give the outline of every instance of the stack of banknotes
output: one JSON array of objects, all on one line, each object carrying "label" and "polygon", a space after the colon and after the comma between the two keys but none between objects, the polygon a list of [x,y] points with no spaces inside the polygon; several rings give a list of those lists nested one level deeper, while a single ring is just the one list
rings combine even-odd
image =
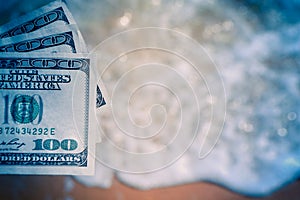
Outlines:
[{"label": "stack of banknotes", "polygon": [[0,27],[0,108],[0,173],[5,174],[62,174],[85,175],[94,173],[95,156],[96,130],[97,121],[95,115],[96,108],[105,104],[100,89],[97,85],[97,75],[93,65],[95,56],[89,54],[82,36],[66,4],[60,1],[56,1],[12,21]]}]

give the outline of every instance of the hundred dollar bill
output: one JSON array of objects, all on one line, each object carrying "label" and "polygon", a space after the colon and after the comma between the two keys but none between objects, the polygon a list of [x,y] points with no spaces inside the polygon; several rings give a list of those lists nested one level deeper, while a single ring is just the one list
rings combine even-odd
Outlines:
[{"label": "hundred dollar bill", "polygon": [[[21,53],[42,52],[69,53],[73,53],[82,52],[84,48],[78,37],[76,29],[71,25],[57,28],[54,30],[50,29],[46,29],[36,32],[23,35],[20,35],[0,40],[0,52],[14,52]],[[96,102],[96,106],[100,107],[106,103],[102,95],[101,91],[97,85],[96,93],[97,91]],[[54,32],[59,30],[59,32],[48,36],[49,32]],[[97,138],[97,142],[101,142],[101,138]]]},{"label": "hundred dollar bill", "polygon": [[[50,29],[54,30],[65,25],[69,25],[72,24],[77,29],[77,33],[79,40],[80,44],[80,49],[77,48],[76,52],[87,53],[88,51],[81,33],[78,28],[74,19],[71,13],[64,2],[59,0],[51,3],[16,19],[4,25],[0,26],[0,38],[10,38],[18,35],[22,35],[30,33],[36,33],[36,35],[42,35],[43,33],[39,32],[47,28],[50,33],[54,31],[49,31]],[[98,108],[106,104],[101,92],[99,86],[97,86],[97,92],[96,107]]]},{"label": "hundred dollar bill", "polygon": [[54,56],[51,54],[29,53],[31,54],[9,53],[1,53],[0,56],[0,113],[0,173],[5,174],[63,174],[82,175],[93,174],[95,146],[95,113],[96,85],[91,66],[93,60],[85,55],[79,54],[58,54]]},{"label": "hundred dollar bill", "polygon": [[32,52],[48,52],[55,53],[59,52],[68,53],[77,53],[79,52],[84,53],[84,49],[85,49],[84,45],[80,41],[77,32],[72,25],[65,27],[61,27],[54,29],[45,29],[36,33],[30,33],[7,38],[0,40],[0,52],[17,52],[21,53]]},{"label": "hundred dollar bill", "polygon": [[48,29],[51,28],[55,29],[56,27],[65,25],[76,24],[74,19],[72,15],[66,6],[62,1],[55,1],[51,3],[42,7],[23,16],[17,18],[1,26],[0,27],[0,39],[7,38],[19,35],[31,33],[40,30],[42,30],[47,27]]}]

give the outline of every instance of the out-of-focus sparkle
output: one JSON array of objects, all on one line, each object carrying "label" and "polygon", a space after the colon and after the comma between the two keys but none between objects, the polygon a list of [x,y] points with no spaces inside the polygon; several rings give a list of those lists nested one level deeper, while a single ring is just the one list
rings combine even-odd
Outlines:
[{"label": "out-of-focus sparkle", "polygon": [[239,128],[244,131],[249,133],[253,131],[254,129],[254,128],[253,124],[242,121],[242,122],[239,123]]},{"label": "out-of-focus sparkle", "polygon": [[282,137],[286,136],[288,132],[287,131],[285,128],[280,128],[277,130],[277,134]]},{"label": "out-of-focus sparkle", "polygon": [[132,14],[128,12],[124,13],[124,14],[120,19],[119,21],[122,26],[127,26],[130,22],[132,18]]},{"label": "out-of-focus sparkle", "polygon": [[206,27],[204,31],[203,36],[206,38],[208,38],[214,35],[215,34],[223,33],[224,32],[228,32],[232,30],[234,26],[234,24],[231,20],[227,20],[222,23],[219,23]]},{"label": "out-of-focus sparkle", "polygon": [[292,121],[296,119],[297,118],[297,114],[294,112],[289,112],[287,116],[288,120]]}]

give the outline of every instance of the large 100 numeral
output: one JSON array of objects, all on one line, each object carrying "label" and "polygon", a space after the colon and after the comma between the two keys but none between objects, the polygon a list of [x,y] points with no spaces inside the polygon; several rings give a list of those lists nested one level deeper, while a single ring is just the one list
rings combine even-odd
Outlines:
[{"label": "large 100 numeral", "polygon": [[60,148],[64,150],[70,151],[75,150],[78,146],[78,144],[76,140],[72,139],[65,139],[60,142],[59,140],[53,139],[47,139],[43,141],[42,139],[37,139],[32,141],[35,143],[35,148],[34,146],[33,150],[47,150],[52,151],[57,150]]},{"label": "large 100 numeral", "polygon": [[30,123],[34,124],[38,124],[42,121],[43,111],[43,103],[42,99],[40,95],[34,94],[36,95],[31,96],[27,95],[15,95],[12,102],[10,100],[9,95],[7,95],[3,96],[4,102],[4,107],[3,112],[4,110],[4,115],[3,124],[8,124],[9,122],[9,116],[12,116],[11,117],[15,123],[24,124]]}]

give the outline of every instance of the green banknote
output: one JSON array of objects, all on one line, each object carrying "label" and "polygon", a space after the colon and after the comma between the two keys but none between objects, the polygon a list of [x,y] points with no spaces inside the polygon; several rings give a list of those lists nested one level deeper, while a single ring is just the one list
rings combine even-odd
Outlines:
[{"label": "green banknote", "polygon": [[[15,19],[1,26],[0,27],[0,39],[4,39],[4,41],[13,41],[20,41],[22,37],[26,40],[26,38],[32,38],[30,39],[39,38],[42,36],[52,35],[56,33],[64,33],[61,29],[67,29],[72,27],[73,37],[72,39],[77,43],[72,50],[72,52],[81,53],[88,53],[86,45],[81,33],[78,28],[74,19],[71,13],[64,2],[58,0],[42,7],[25,15]],[[97,94],[96,101],[96,109],[106,104],[99,86],[97,86],[96,90]],[[55,44],[56,47],[54,51],[66,53],[69,52],[69,48],[64,48],[65,46],[58,43]],[[48,47],[42,45],[38,48],[31,48],[31,43],[27,43],[31,49],[27,51],[44,51],[41,49],[46,47],[46,51],[49,51]],[[52,39],[56,40],[56,38],[55,37]]]},{"label": "green banknote", "polygon": [[92,60],[85,55],[77,54],[62,54],[56,55],[48,54],[32,53],[29,55],[14,53],[2,53],[0,56],[0,89],[1,93],[0,98],[0,106],[1,110],[0,117],[0,173],[15,174],[93,174],[95,146],[95,112],[96,86],[94,77],[91,68]]}]

